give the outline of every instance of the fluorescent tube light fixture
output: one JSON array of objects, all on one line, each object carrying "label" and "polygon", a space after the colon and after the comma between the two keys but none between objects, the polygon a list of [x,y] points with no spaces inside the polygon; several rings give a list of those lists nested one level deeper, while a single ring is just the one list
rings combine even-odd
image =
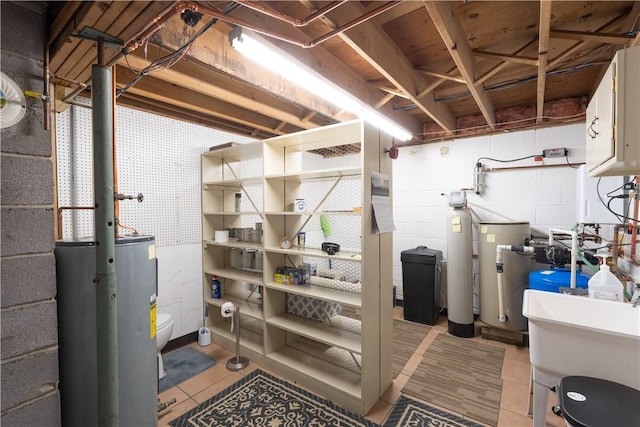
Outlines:
[{"label": "fluorescent tube light fixture", "polygon": [[251,60],[281,76],[321,98],[344,110],[354,114],[385,132],[402,141],[406,141],[412,139],[412,134],[391,120],[313,70],[302,64],[299,60],[277,48],[256,34],[247,32],[239,26],[229,33],[230,45]]}]

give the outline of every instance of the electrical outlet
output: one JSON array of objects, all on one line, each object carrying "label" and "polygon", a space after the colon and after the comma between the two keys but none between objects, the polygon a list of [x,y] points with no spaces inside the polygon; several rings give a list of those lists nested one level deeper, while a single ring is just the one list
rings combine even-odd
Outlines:
[{"label": "electrical outlet", "polygon": [[543,157],[547,158],[558,157],[562,157],[567,156],[568,152],[568,148],[550,148],[552,149],[547,149],[543,150]]}]

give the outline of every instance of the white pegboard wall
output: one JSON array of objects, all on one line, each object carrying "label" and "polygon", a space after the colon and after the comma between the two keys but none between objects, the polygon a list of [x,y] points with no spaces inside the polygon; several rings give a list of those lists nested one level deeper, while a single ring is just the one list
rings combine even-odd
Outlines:
[{"label": "white pegboard wall", "polygon": [[[200,155],[212,146],[230,142],[248,142],[252,139],[119,106],[116,109],[116,155],[118,166],[118,191],[122,194],[135,196],[142,192],[145,201],[125,200],[120,202],[120,224],[135,228],[140,234],[156,236],[157,246],[170,246],[197,243],[201,241]],[[93,206],[91,110],[79,107],[74,110],[75,120],[73,125],[77,147],[75,151],[77,155],[74,165],[69,165],[70,133],[70,110],[56,115],[59,201],[60,206],[69,206],[72,200],[71,178],[75,176],[77,205]],[[93,236],[93,214],[79,213],[78,236]],[[73,226],[70,213],[64,213],[63,238],[72,238]],[[131,234],[130,230],[121,228],[120,235]]]}]

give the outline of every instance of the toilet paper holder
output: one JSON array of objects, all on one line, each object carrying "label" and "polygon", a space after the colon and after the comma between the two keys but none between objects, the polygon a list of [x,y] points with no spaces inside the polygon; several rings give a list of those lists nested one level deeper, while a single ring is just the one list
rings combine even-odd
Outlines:
[{"label": "toilet paper holder", "polygon": [[236,339],[236,356],[235,356],[228,360],[226,366],[228,370],[237,371],[246,368],[249,363],[249,358],[240,355],[240,333],[239,312],[239,308],[238,304],[230,302],[225,302],[221,307],[221,315],[226,318],[231,317],[231,331],[233,331],[235,323]]}]

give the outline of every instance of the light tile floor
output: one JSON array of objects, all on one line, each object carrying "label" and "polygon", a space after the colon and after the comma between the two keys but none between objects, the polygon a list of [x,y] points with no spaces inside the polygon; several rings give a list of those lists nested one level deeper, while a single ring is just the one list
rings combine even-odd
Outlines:
[{"label": "light tile floor", "polygon": [[[237,372],[228,371],[225,366],[226,362],[234,354],[214,344],[200,348],[195,341],[189,345],[213,357],[218,363],[202,373],[160,394],[159,398],[163,403],[175,398],[176,402],[159,415],[158,426],[168,426],[169,422],[218,393],[255,369],[260,368],[278,377],[278,375],[252,363],[247,368]],[[482,338],[477,333],[475,337],[469,339],[504,348],[505,352],[502,373],[503,385],[498,423],[498,427],[532,427],[532,418],[527,415],[529,396],[530,366],[529,359],[529,349]],[[394,403],[400,396],[401,391],[420,362],[423,354],[439,333],[447,333],[447,317],[440,316],[439,320],[413,354],[398,377],[365,417],[380,425],[386,418]],[[547,421],[547,426],[560,427],[565,426],[564,421],[551,412],[551,407],[556,404],[555,394],[550,393]],[[402,307],[395,307],[394,317],[403,318]]]}]

